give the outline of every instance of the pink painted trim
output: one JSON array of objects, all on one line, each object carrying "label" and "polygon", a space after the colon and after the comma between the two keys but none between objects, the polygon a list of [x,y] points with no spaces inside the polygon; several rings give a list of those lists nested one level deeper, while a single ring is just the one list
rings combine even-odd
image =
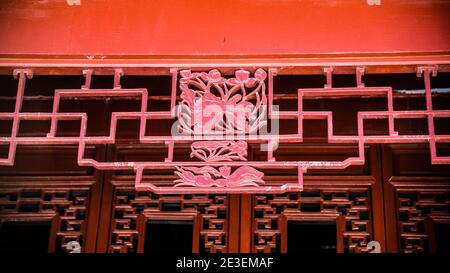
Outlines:
[{"label": "pink painted trim", "polygon": [[[363,68],[356,68],[357,88],[332,88],[332,68],[326,67],[327,84],[325,88],[298,90],[298,111],[277,111],[280,120],[297,119],[298,127],[298,134],[278,135],[278,142],[295,142],[299,143],[303,141],[303,119],[322,119],[328,121],[328,143],[358,143],[359,155],[342,161],[276,161],[269,148],[267,161],[247,161],[247,142],[268,143],[274,140],[272,135],[238,135],[232,140],[227,140],[224,135],[152,136],[145,136],[147,119],[173,119],[172,111],[176,100],[176,88],[172,88],[171,111],[148,111],[148,91],[144,89],[121,89],[120,78],[124,73],[119,69],[115,70],[114,89],[89,89],[93,70],[85,70],[86,82],[80,90],[55,90],[53,109],[51,113],[22,113],[21,109],[25,87],[26,77],[32,78],[32,71],[25,69],[14,70],[14,76],[19,76],[15,111],[11,113],[0,113],[0,119],[13,121],[11,136],[0,138],[0,143],[9,144],[8,157],[0,159],[0,165],[13,165],[17,145],[48,144],[78,144],[78,164],[104,170],[134,170],[136,174],[136,190],[152,190],[157,193],[280,193],[288,191],[298,191],[303,189],[303,174],[309,169],[343,169],[351,165],[364,165],[364,145],[371,143],[430,143],[431,164],[450,164],[450,156],[437,156],[436,143],[450,143],[450,135],[436,135],[434,129],[434,118],[450,118],[450,110],[434,110],[432,104],[430,76],[436,75],[437,69],[433,66],[418,67],[418,75],[424,77],[427,110],[394,111],[393,104],[392,87],[364,87],[361,76],[364,72]],[[139,139],[141,143],[167,143],[168,155],[164,162],[99,162],[93,159],[83,158],[86,144],[115,144],[117,120],[141,120]],[[59,113],[59,105],[61,98],[82,97],[127,97],[134,96],[141,98],[141,109],[137,112],[112,112],[109,136],[86,136],[87,120],[87,113]],[[341,136],[333,134],[333,117],[330,111],[303,111],[303,100],[321,97],[350,97],[377,96],[386,98],[387,111],[366,111],[358,113],[358,136]],[[218,71],[202,72],[181,71],[180,89],[188,93],[190,83],[201,87],[196,91],[202,96],[210,92],[211,86],[221,85],[223,93],[211,99],[221,103],[229,102],[231,89],[225,89],[227,85],[234,86],[236,91],[243,92],[242,87],[256,85],[260,86],[261,98],[265,96],[266,71],[259,69],[252,78],[247,71],[238,70],[234,78],[224,79]],[[172,187],[159,187],[142,181],[144,169],[174,169],[179,178]],[[399,135],[394,129],[395,120],[405,118],[427,118],[429,133],[425,135]],[[269,186],[264,183],[262,169],[298,169],[298,182],[277,186]],[[21,120],[51,120],[51,128],[46,137],[17,137]],[[389,135],[377,136],[364,136],[364,123],[365,119],[388,119]],[[78,137],[56,137],[57,125],[58,120],[80,120],[80,133]],[[181,142],[192,143],[190,156],[203,161],[173,161],[174,145]],[[269,69],[268,78],[268,96],[269,116],[273,115],[273,86],[272,77],[276,74],[276,70]],[[177,82],[177,70],[172,70],[173,80]],[[242,94],[236,104],[244,102]],[[189,108],[188,100],[185,95],[184,102]],[[202,86],[199,81],[204,81]]]}]

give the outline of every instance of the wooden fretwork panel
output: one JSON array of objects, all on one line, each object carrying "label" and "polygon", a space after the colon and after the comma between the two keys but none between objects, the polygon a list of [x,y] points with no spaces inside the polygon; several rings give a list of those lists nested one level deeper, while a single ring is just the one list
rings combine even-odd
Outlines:
[{"label": "wooden fretwork panel", "polygon": [[143,251],[143,248],[139,250],[138,245],[143,243],[145,239],[139,231],[138,224],[138,219],[140,215],[158,215],[164,219],[183,219],[183,215],[188,216],[193,214],[198,214],[198,234],[193,236],[193,245],[198,245],[198,252],[209,252],[213,253],[220,252],[228,252],[228,215],[229,199],[227,195],[201,195],[197,194],[193,195],[157,195],[147,191],[135,191],[133,186],[127,187],[120,186],[116,188],[114,192],[111,225],[111,233],[108,252],[126,252],[130,253]]},{"label": "wooden fretwork panel", "polygon": [[[336,236],[342,236],[343,246],[342,251],[351,253],[367,251],[367,243],[372,240],[373,236],[372,231],[371,200],[369,187],[329,188],[320,188],[307,186],[302,193],[293,193],[278,195],[255,195],[253,199],[253,234],[252,251],[269,253],[272,252],[281,252],[283,244],[288,244],[280,239],[284,237],[289,241],[289,236],[283,236],[282,232],[286,232],[279,227],[281,215],[288,213],[296,213],[300,216],[309,217],[320,217],[321,215],[334,214],[344,217],[345,223],[345,229]],[[313,234],[310,236],[317,236],[320,234]]]},{"label": "wooden fretwork panel", "polygon": [[427,230],[426,222],[430,219],[437,217],[450,219],[450,189],[430,188],[432,187],[414,190],[398,188],[397,192],[398,220],[400,251],[406,253],[428,253],[433,251],[429,248],[431,244],[439,244],[439,242],[432,242],[430,236],[435,236]]},{"label": "wooden fretwork panel", "polygon": [[6,219],[20,217],[26,221],[30,221],[34,218],[39,220],[39,216],[43,216],[52,213],[60,220],[52,226],[53,233],[49,236],[54,238],[53,243],[49,248],[52,252],[66,252],[66,243],[73,241],[78,242],[83,249],[85,243],[90,193],[89,187],[37,187],[33,184],[20,189],[0,187],[0,216]]},{"label": "wooden fretwork panel", "polygon": [[[3,222],[16,221],[27,223],[42,223],[52,221],[48,250],[50,252],[71,252],[74,246],[82,252],[95,252],[97,240],[97,234],[101,188],[103,181],[103,172],[87,167],[81,167],[76,164],[77,146],[73,145],[43,146],[27,146],[18,147],[16,158],[17,165],[12,166],[1,166],[0,171],[0,218]],[[88,156],[97,160],[104,160],[105,146],[89,146],[86,150]],[[37,133],[33,131],[32,135]]]},{"label": "wooden fretwork panel", "polygon": [[425,145],[390,145],[383,148],[384,195],[386,215],[386,233],[389,252],[416,253],[425,253],[440,252],[447,240],[443,239],[441,235],[450,233],[449,225],[450,221],[450,169],[443,165],[431,165],[428,157],[429,153]]}]

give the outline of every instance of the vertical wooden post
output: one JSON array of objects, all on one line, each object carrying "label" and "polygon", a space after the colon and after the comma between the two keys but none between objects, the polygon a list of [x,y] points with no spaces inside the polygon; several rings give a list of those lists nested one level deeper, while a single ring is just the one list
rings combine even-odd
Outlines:
[{"label": "vertical wooden post", "polygon": [[247,194],[241,194],[241,210],[240,233],[240,253],[251,253],[252,251],[251,247],[252,243],[252,199],[253,195]]}]

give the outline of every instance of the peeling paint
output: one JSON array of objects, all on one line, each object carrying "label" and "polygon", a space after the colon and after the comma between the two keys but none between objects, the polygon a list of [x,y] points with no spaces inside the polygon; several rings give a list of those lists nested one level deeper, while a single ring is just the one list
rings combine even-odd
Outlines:
[{"label": "peeling paint", "polygon": [[381,0],[368,0],[366,1],[369,6],[375,6],[373,5],[380,6],[381,4]]},{"label": "peeling paint", "polygon": [[73,6],[77,5],[77,6],[81,5],[81,0],[66,0],[66,2],[69,6]]},{"label": "peeling paint", "polygon": [[[425,94],[425,89],[412,89],[410,90],[394,90],[394,92],[402,94],[411,94],[409,95],[416,94]],[[443,94],[450,93],[450,88],[434,88],[430,90],[432,91],[430,92],[434,93],[438,93]]]}]

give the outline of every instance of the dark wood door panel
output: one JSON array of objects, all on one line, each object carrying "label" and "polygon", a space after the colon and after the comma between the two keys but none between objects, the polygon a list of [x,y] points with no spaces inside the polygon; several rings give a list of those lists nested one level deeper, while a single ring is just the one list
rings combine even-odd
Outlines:
[{"label": "dark wood door panel", "polygon": [[38,254],[52,253],[56,250],[61,250],[61,248],[55,245],[55,242],[60,224],[60,218],[58,214],[54,212],[46,212],[38,214],[30,213],[14,213],[8,214],[4,213],[0,214],[0,253],[4,254],[9,253],[19,254],[22,253]]},{"label": "dark wood door panel", "polygon": [[[81,167],[77,166],[77,147],[73,146],[64,147],[56,146],[22,147],[17,150],[16,163],[13,167],[2,166],[0,173],[0,219],[7,223],[12,219],[25,223],[22,227],[36,225],[37,228],[49,221],[51,222],[49,240],[40,241],[41,243],[47,241],[49,252],[66,252],[70,242],[79,244],[82,252],[95,252],[96,248],[97,233],[100,205],[102,197],[103,173],[92,168]],[[97,160],[104,160],[105,152],[105,146],[91,146],[86,149],[86,154]],[[2,230],[2,234],[7,231]]]},{"label": "dark wood door panel", "polygon": [[54,252],[66,252],[67,243],[74,241],[79,243],[83,252],[91,252],[95,251],[95,244],[97,231],[98,213],[98,185],[95,180],[91,180],[80,177],[66,177],[56,180],[49,181],[48,177],[44,178],[32,177],[9,179],[7,181],[2,177],[0,184],[0,218],[7,222],[11,219],[21,218],[19,220],[25,222],[33,222],[37,224],[45,220],[51,222],[48,247],[49,251]]},{"label": "dark wood door panel", "polygon": [[443,245],[446,241],[444,234],[450,232],[449,226],[450,218],[450,175],[448,165],[431,165],[428,149],[425,145],[388,145],[383,147],[383,168],[386,221],[386,231],[388,252],[425,253],[436,252],[440,249],[445,249]]},{"label": "dark wood door panel", "polygon": [[[277,195],[256,195],[252,197],[252,202],[251,235],[251,252],[263,252],[267,253],[290,252],[288,247],[291,243],[291,238],[289,234],[289,224],[293,222],[309,222],[310,231],[318,230],[310,227],[319,226],[325,221],[335,222],[334,229],[329,229],[331,236],[335,236],[334,251],[351,253],[367,251],[366,246],[369,241],[375,240],[373,231],[374,227],[373,221],[372,204],[370,187],[373,181],[366,181],[366,186],[355,186],[349,185],[342,187],[330,187],[306,184],[305,189],[301,194],[296,193]],[[328,235],[313,232],[308,235],[312,238],[316,237],[316,241],[319,245],[322,237]],[[339,217],[343,219],[338,221]],[[295,234],[292,238],[296,238]]]},{"label": "dark wood door panel", "polygon": [[[37,146],[31,145],[19,145],[17,148],[14,162],[14,166],[0,166],[0,176],[58,176],[78,176],[95,177],[95,169],[91,167],[82,167],[77,164],[78,146],[76,145],[65,146],[59,145],[41,145]],[[85,157],[88,158],[101,159],[104,155],[105,151],[104,147],[97,147],[89,145],[85,150]],[[2,146],[0,150],[3,154],[7,154],[8,146]]]},{"label": "dark wood door panel", "polygon": [[[450,167],[447,165],[431,164],[430,157],[431,159],[429,148],[427,144],[392,144],[385,147],[386,156],[391,157],[391,159],[384,159],[392,164],[389,168],[391,176],[406,177],[450,177]],[[439,147],[438,153],[445,154],[450,154],[450,144],[441,144]]]},{"label": "dark wood door panel", "polygon": [[[305,250],[302,246],[292,247],[292,240],[311,240],[302,243],[312,245],[315,239],[317,250],[348,253],[367,252],[367,244],[374,240],[379,242],[382,250],[385,250],[385,237],[381,169],[380,146],[374,145],[366,147],[367,153],[366,164],[353,169],[337,170],[330,173],[319,171],[313,174],[306,175],[304,181],[304,190],[299,193],[256,195],[241,195],[241,214],[246,216],[241,218],[241,233],[240,248],[241,252],[261,252],[268,253],[289,252],[290,244],[292,252]],[[318,156],[323,160],[332,160],[338,157],[348,156],[351,152],[350,148],[336,145],[322,150],[313,144],[311,146],[305,145],[305,149],[294,150],[294,154]],[[293,233],[297,224],[297,232],[313,231],[309,237],[290,236],[289,232]],[[325,235],[318,232],[322,228],[327,231],[330,240],[326,242],[320,241]],[[281,176],[277,179],[296,179],[293,177]]]},{"label": "dark wood door panel", "polygon": [[[180,241],[180,245],[173,248],[174,252],[181,251],[191,248],[193,252],[220,252],[225,253],[233,249],[230,231],[231,226],[230,222],[235,220],[230,218],[230,195],[187,194],[181,195],[157,195],[147,191],[135,191],[133,177],[114,176],[106,183],[102,208],[102,215],[97,250],[101,252],[109,252],[130,253],[152,251],[154,247],[151,242],[158,244],[165,241],[171,245],[171,237],[178,236],[177,232],[184,232],[192,239]],[[166,230],[160,229],[155,221],[160,221],[159,225],[166,225]],[[163,236],[157,239],[153,236]]]}]

